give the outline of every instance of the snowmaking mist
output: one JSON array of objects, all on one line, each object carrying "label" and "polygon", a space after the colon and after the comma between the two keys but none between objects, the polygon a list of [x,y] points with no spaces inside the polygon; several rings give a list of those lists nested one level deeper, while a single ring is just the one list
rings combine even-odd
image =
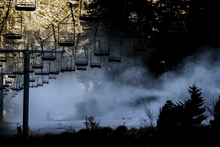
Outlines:
[{"label": "snowmaking mist", "polygon": [[[209,103],[212,96],[220,96],[220,91],[219,90],[220,86],[219,82],[220,72],[218,66],[220,62],[219,57],[220,53],[218,49],[213,48],[206,46],[200,48],[191,56],[185,58],[174,71],[167,71],[158,78],[155,78],[144,63],[142,57],[146,58],[150,57],[150,53],[134,53],[131,49],[131,44],[128,39],[124,44],[122,52],[122,59],[121,63],[110,63],[104,56],[102,59],[102,68],[93,68],[87,67],[87,71],[79,71],[68,73],[59,74],[56,80],[51,80],[49,85],[45,85],[40,88],[30,89],[30,96],[29,117],[30,123],[41,123],[50,120],[76,120],[83,119],[87,116],[92,116],[96,118],[114,120],[124,118],[128,118],[133,121],[133,126],[138,126],[140,117],[144,115],[144,105],[149,104],[149,103],[156,119],[159,112],[159,108],[163,106],[166,100],[171,100],[174,102],[186,100],[191,96],[188,93],[188,86],[191,86],[195,82],[199,88],[202,88],[202,95],[204,98],[206,103]],[[22,113],[23,109],[22,105],[23,101],[23,94],[21,91],[18,96],[13,99],[10,99],[10,103],[13,113],[6,113],[4,117],[11,121],[18,122],[22,122]]]}]

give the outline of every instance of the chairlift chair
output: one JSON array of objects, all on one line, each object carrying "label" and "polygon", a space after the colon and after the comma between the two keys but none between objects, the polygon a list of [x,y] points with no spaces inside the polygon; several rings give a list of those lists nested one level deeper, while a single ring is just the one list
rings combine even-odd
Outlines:
[{"label": "chairlift chair", "polygon": [[20,56],[19,58],[15,59],[17,58],[14,58],[14,63],[15,65],[12,73],[15,74],[19,75],[23,75],[24,73],[24,67],[22,61],[19,61],[20,59],[19,60]]},{"label": "chairlift chair", "polygon": [[36,9],[36,0],[16,0],[15,3],[15,9],[19,11],[35,11]]},{"label": "chairlift chair", "polygon": [[6,80],[5,81],[6,84],[10,84],[14,81],[8,79]]},{"label": "chairlift chair", "polygon": [[32,79],[33,78],[29,79],[29,82],[35,82],[35,79],[34,78]]},{"label": "chairlift chair", "polygon": [[54,48],[51,53],[46,53],[48,54],[43,53],[42,58],[42,60],[53,61],[56,59],[56,51]]},{"label": "chairlift chair", "polygon": [[13,83],[12,84],[11,90],[19,92],[21,89],[19,88],[19,84],[18,81],[19,83],[19,78],[20,78],[18,75],[17,77]]},{"label": "chairlift chair", "polygon": [[50,73],[49,78],[50,79],[56,79],[56,75],[51,75]]},{"label": "chairlift chair", "polygon": [[3,87],[8,88],[6,87],[10,87],[10,84],[4,84]]},{"label": "chairlift chair", "polygon": [[112,42],[109,46],[109,62],[121,62],[121,52],[122,48],[121,37],[121,33],[118,29],[116,33],[117,34],[113,37],[114,39],[115,40],[110,42]]},{"label": "chairlift chair", "polygon": [[[94,56],[94,52],[93,50],[90,54],[90,67],[93,68],[101,68],[101,57],[96,57]],[[95,57],[96,59],[94,59]],[[97,59],[97,58],[98,58],[99,59]]]},{"label": "chairlift chair", "polygon": [[[56,43],[55,29],[53,24],[50,24],[40,36],[39,35],[40,43],[42,45],[40,45],[42,52],[42,60],[46,60],[53,61],[56,59],[56,45],[57,41]],[[44,52],[45,48],[47,50],[52,50],[52,52],[50,53],[46,53]]]},{"label": "chairlift chair", "polygon": [[75,71],[75,64],[74,63],[75,61],[73,57],[64,57],[60,60],[62,60],[62,63],[61,72],[66,72],[67,71],[68,72]]},{"label": "chairlift chair", "polygon": [[45,66],[41,69],[37,69],[39,70],[35,71],[35,75],[49,75],[49,67],[44,65]]},{"label": "chairlift chair", "polygon": [[75,58],[76,60],[75,65],[78,66],[87,66],[88,64],[88,48],[84,45],[78,40],[79,43],[78,44],[76,47],[75,52]]},{"label": "chairlift chair", "polygon": [[[41,42],[42,55],[41,59],[42,57],[42,60],[53,61],[56,59],[56,41],[48,41],[44,40],[44,41],[41,39],[40,38]],[[48,50],[52,50],[51,53],[44,53],[44,48],[47,48]]]},{"label": "chairlift chair", "polygon": [[49,74],[52,75],[58,75],[59,73],[59,60],[57,59],[54,61],[50,61],[49,64]]},{"label": "chairlift chair", "polygon": [[75,44],[75,24],[71,23],[59,23],[58,28],[58,45],[61,46],[74,46]]},{"label": "chairlift chair", "polygon": [[16,75],[10,75],[12,74],[8,75],[8,78],[16,78]]},{"label": "chairlift chair", "polygon": [[42,80],[42,76],[38,76],[37,79],[37,86],[43,86]]},{"label": "chairlift chair", "polygon": [[31,82],[30,84],[31,88],[37,88],[37,80],[34,81],[36,82]]},{"label": "chairlift chair", "polygon": [[10,90],[6,88],[4,91],[7,92],[11,91]]},{"label": "chairlift chair", "polygon": [[103,50],[103,46],[100,41],[100,39],[99,39],[96,41],[95,42],[94,49],[95,47],[94,54],[96,56],[109,56],[109,46],[107,46],[107,50]]},{"label": "chairlift chair", "polygon": [[18,87],[18,89],[16,86],[15,88],[11,88],[11,90],[18,92],[20,92],[22,89]]},{"label": "chairlift chair", "polygon": [[99,25],[101,24],[99,22],[96,27],[96,29],[94,37],[94,55],[97,56],[109,56],[109,46],[110,42],[109,35],[102,29],[101,29]]},{"label": "chairlift chair", "polygon": [[41,69],[45,66],[43,66],[43,62],[41,56],[41,54],[39,54],[35,56],[35,60],[34,58],[31,64],[31,67],[34,69]]},{"label": "chairlift chair", "polygon": [[77,66],[77,70],[80,70],[78,71],[83,70],[84,70],[85,72],[86,68],[85,66]]},{"label": "chairlift chair", "polygon": [[10,17],[12,16],[7,17],[6,22],[6,38],[9,39],[21,39],[22,37],[22,17],[12,9],[13,12],[15,12],[17,16]]},{"label": "chairlift chair", "polygon": [[49,84],[49,75],[42,75],[42,84]]}]

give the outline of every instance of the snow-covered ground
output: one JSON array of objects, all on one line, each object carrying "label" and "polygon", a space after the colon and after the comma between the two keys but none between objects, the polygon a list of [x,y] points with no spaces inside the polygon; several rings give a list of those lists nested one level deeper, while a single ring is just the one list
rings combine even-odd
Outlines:
[{"label": "snow-covered ground", "polygon": [[[65,121],[59,120],[61,121],[56,120],[58,121],[45,121],[44,123],[36,124],[29,124],[30,135],[31,134],[38,134],[55,133],[59,133],[71,131],[73,128],[77,131],[81,129],[85,129],[85,125],[84,124],[85,120],[73,120]],[[136,120],[128,119],[124,118],[124,121],[123,118],[119,119],[111,120],[107,119],[103,119],[99,118],[101,119],[96,119],[96,123],[97,122],[100,120],[99,126],[108,126],[114,128],[115,128],[121,125],[125,125],[129,128],[132,127],[139,127],[139,125],[134,121]],[[1,131],[4,135],[12,135],[17,134],[17,123],[11,122],[12,123],[7,123],[0,125]],[[20,125],[22,125],[21,123]],[[124,123],[125,121],[125,124]]]}]

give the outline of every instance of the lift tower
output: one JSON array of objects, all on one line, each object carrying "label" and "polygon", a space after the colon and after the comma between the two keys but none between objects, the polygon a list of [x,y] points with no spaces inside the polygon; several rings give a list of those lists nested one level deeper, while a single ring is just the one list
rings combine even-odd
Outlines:
[{"label": "lift tower", "polygon": [[[28,138],[29,134],[28,118],[29,108],[29,81],[30,63],[30,54],[35,53],[41,53],[39,54],[46,53],[50,53],[54,52],[54,51],[48,50],[43,50],[45,51],[39,50],[28,50],[28,45],[26,50],[18,50],[6,49],[2,49],[1,48],[0,53],[23,53],[24,55],[24,83],[23,100],[23,135]],[[58,54],[62,54],[64,52],[62,51],[55,51]],[[1,101],[3,98],[2,96],[2,98]]]}]

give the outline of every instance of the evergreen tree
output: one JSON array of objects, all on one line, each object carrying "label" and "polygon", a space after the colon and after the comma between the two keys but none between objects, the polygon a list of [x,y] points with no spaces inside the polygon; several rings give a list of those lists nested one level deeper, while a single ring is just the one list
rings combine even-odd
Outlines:
[{"label": "evergreen tree", "polygon": [[204,115],[205,109],[205,107],[202,107],[204,103],[203,97],[201,97],[202,92],[200,91],[203,89],[199,89],[196,85],[195,82],[191,87],[190,85],[188,91],[190,95],[190,97],[183,105],[184,111],[183,118],[183,122],[182,122],[184,126],[187,126],[200,125],[202,121],[206,119],[207,117],[208,116]]},{"label": "evergreen tree", "polygon": [[179,124],[177,120],[178,117],[177,116],[178,113],[177,112],[176,106],[171,100],[167,100],[164,106],[163,106],[158,118],[157,123],[157,128],[161,130],[167,129],[171,129],[178,126]]}]

